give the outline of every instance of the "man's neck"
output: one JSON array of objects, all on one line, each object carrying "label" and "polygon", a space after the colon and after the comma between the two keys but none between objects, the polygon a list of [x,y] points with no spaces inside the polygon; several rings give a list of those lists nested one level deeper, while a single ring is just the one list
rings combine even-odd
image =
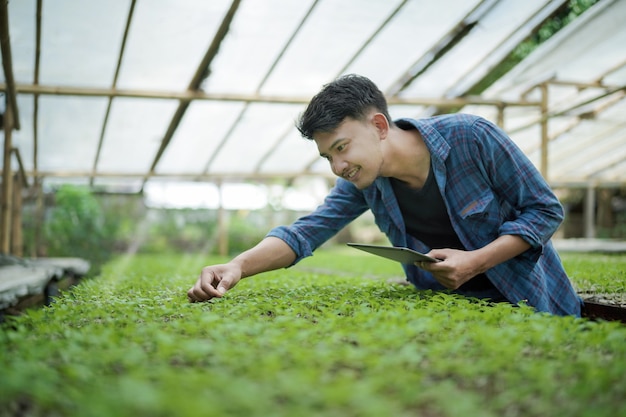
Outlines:
[{"label": "man's neck", "polygon": [[417,129],[405,130],[396,126],[390,129],[388,139],[386,144],[385,167],[383,171],[384,176],[392,177],[404,182],[409,186],[413,188],[421,188],[424,184],[428,176],[430,169],[430,153]]}]

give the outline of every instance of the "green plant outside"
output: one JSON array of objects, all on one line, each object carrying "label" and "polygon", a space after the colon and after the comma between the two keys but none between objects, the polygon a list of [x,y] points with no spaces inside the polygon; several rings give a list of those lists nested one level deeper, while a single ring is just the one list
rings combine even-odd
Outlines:
[{"label": "green plant outside", "polygon": [[55,205],[51,210],[44,226],[44,233],[46,244],[46,255],[52,257],[66,256],[73,257],[80,257],[88,260],[92,263],[91,274],[98,274],[101,265],[110,259],[113,253],[115,243],[114,238],[119,227],[119,216],[105,216],[99,203],[88,188],[68,185],[60,186],[55,195]]},{"label": "green plant outside", "polygon": [[[119,257],[105,265],[101,276],[82,283],[47,308],[28,311],[25,315],[8,321],[0,332],[0,416],[300,416],[626,416],[626,327],[616,322],[598,322],[533,313],[529,307],[487,303],[447,294],[416,291],[410,287],[387,283],[401,274],[396,263],[344,248],[331,251],[322,251],[294,267],[247,279],[221,299],[199,304],[188,304],[185,294],[203,265],[225,259],[186,255]],[[615,288],[625,285],[626,255],[607,257],[575,255],[563,259],[576,284]]]}]

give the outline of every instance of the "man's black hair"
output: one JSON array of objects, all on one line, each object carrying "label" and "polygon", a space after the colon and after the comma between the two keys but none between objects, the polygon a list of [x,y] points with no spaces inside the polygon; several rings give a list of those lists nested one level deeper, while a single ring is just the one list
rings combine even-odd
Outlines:
[{"label": "man's black hair", "polygon": [[348,117],[362,122],[368,113],[373,109],[383,114],[391,125],[393,123],[388,112],[387,102],[384,95],[372,81],[360,75],[351,74],[343,76],[324,86],[320,92],[314,96],[297,123],[296,127],[305,138],[312,140],[314,134],[319,132],[328,133],[333,131]]}]

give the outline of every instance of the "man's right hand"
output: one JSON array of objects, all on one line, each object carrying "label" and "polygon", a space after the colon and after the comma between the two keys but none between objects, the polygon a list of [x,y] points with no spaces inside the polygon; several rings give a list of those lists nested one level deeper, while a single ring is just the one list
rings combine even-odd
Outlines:
[{"label": "man's right hand", "polygon": [[235,286],[240,280],[242,276],[241,268],[235,263],[231,263],[208,266],[204,267],[195,285],[188,291],[187,296],[190,302],[201,302],[209,300],[213,298],[220,298],[229,290]]}]

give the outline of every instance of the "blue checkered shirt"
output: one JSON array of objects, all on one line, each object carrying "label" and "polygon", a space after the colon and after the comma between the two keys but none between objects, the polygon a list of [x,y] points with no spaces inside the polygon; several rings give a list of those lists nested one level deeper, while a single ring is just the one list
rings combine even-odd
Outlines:
[{"label": "blue checkered shirt", "polygon": [[[487,277],[507,300],[515,304],[523,302],[540,311],[561,315],[581,315],[581,300],[576,293],[550,240],[563,220],[563,209],[558,200],[534,165],[500,128],[480,117],[463,114],[455,114],[422,119],[399,119],[398,124],[410,124],[419,131],[431,154],[431,162],[437,184],[446,204],[452,225],[467,250],[475,250],[485,246],[501,235],[518,235],[530,244],[531,248],[522,254],[485,272]],[[431,248],[408,234],[397,202],[388,178],[380,177],[366,189],[359,190],[351,183],[340,178],[321,205],[310,214],[300,218],[291,225],[274,228],[267,234],[284,240],[296,253],[296,263],[303,258],[312,255],[313,251],[368,209],[372,211],[377,225],[394,246],[404,246],[427,253]],[[411,265],[403,265],[407,279],[419,289],[444,290],[431,274]]]}]

